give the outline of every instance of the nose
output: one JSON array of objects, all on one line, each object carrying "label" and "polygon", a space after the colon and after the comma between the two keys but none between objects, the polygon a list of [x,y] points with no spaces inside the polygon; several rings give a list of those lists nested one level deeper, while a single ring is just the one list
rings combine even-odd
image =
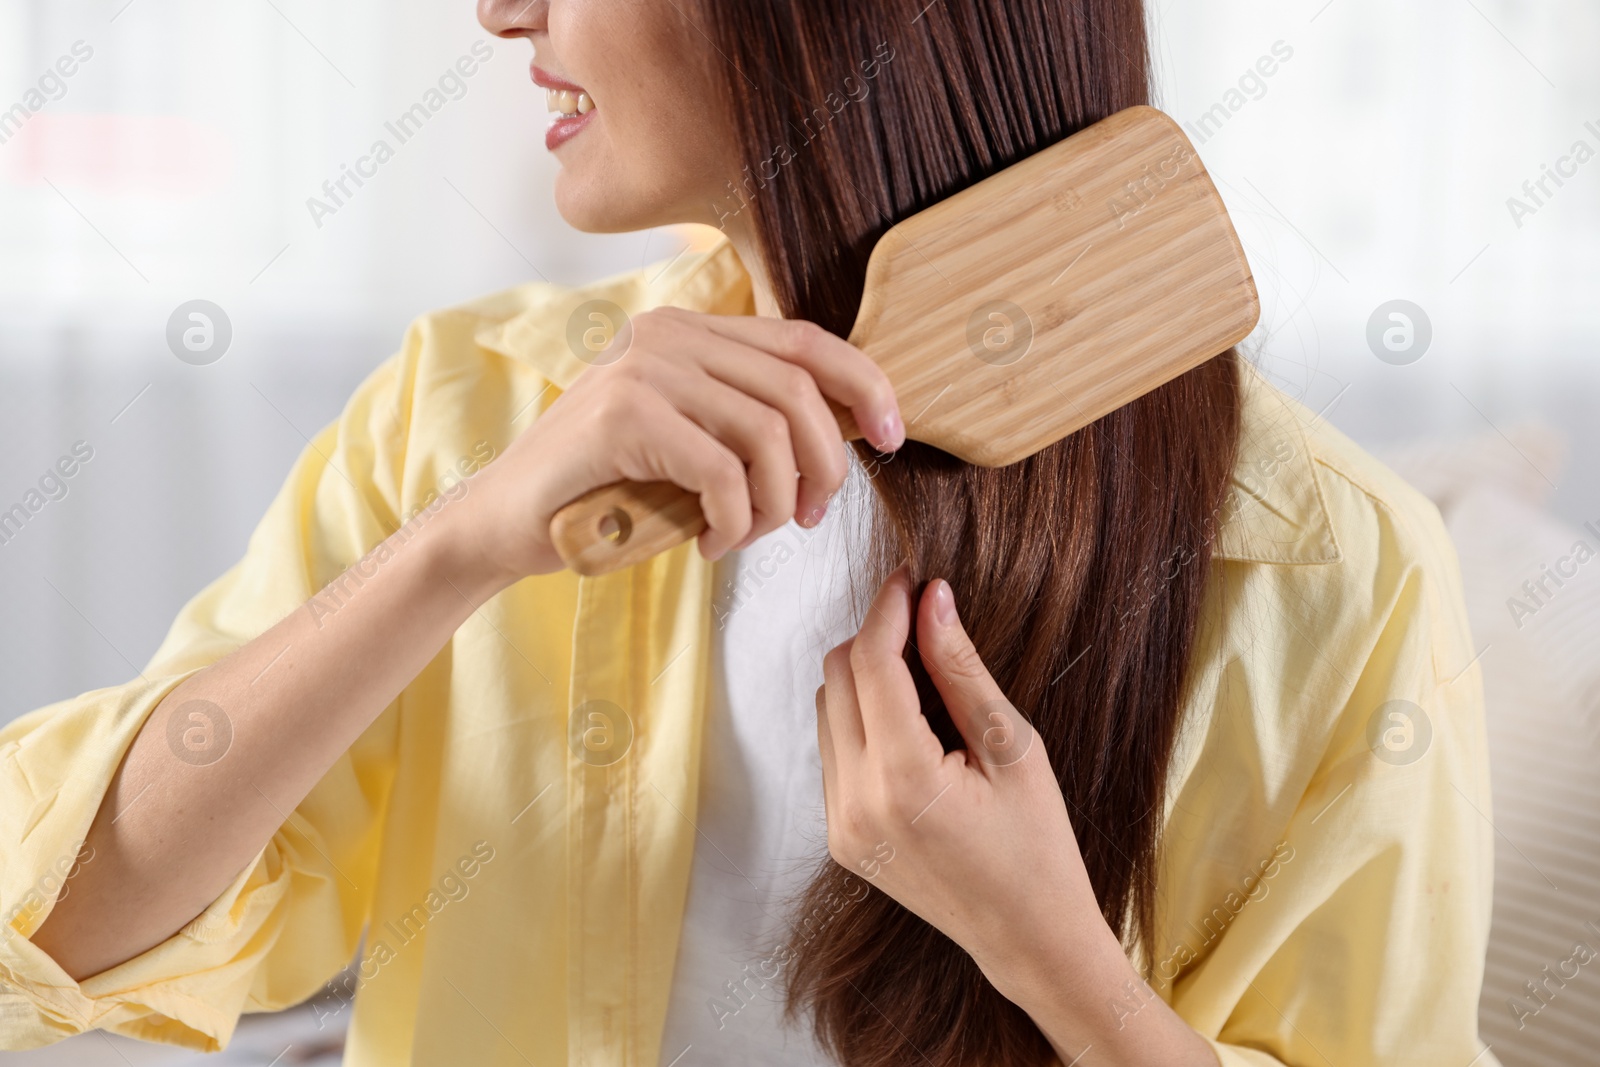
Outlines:
[{"label": "nose", "polygon": [[547,29],[550,0],[477,0],[477,16],[480,23],[488,32],[503,38],[525,37]]}]

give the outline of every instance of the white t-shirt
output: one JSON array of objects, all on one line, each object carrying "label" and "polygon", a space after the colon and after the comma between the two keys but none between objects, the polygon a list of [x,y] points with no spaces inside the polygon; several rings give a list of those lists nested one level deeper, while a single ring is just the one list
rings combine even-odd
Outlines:
[{"label": "white t-shirt", "polygon": [[695,855],[661,1051],[661,1067],[833,1067],[811,1037],[808,1020],[792,1028],[781,1028],[781,988],[773,953],[786,940],[790,901],[828,857],[814,693],[823,680],[822,656],[860,628],[847,579],[850,562],[862,562],[872,502],[865,472],[852,456],[850,474],[820,524],[809,531],[791,522],[716,562],[711,666],[712,692],[704,734]]}]

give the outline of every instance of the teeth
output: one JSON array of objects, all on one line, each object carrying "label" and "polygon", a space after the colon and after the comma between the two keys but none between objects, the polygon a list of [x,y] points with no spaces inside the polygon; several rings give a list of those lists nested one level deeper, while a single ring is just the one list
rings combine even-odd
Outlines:
[{"label": "teeth", "polygon": [[593,101],[586,92],[574,92],[567,90],[547,89],[547,109],[565,116],[574,116],[580,114],[585,114],[594,109]]}]

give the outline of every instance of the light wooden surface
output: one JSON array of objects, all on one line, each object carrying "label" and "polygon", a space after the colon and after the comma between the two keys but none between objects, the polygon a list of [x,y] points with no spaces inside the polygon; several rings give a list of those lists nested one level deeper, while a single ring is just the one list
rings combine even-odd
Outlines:
[{"label": "light wooden surface", "polygon": [[[870,258],[863,301],[850,339],[883,367],[894,386],[909,437],[933,445],[976,465],[1002,466],[1026,457],[1236,344],[1255,327],[1260,306],[1247,261],[1221,200],[1194,149],[1177,124],[1155,108],[1139,106],[1117,113],[898,224],[881,237]],[[582,574],[602,574],[636,563],[698,534],[705,526],[695,496],[663,482],[646,491],[620,483],[595,490],[556,514],[552,539],[567,564]],[[846,412],[834,409],[847,438],[860,436]],[[629,530],[626,536],[606,535],[601,519]],[[669,513],[651,517],[645,506]]]}]

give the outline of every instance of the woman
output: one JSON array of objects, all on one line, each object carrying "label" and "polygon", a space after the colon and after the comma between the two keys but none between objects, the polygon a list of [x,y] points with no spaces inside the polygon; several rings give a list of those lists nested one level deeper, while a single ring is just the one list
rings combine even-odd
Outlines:
[{"label": "woman", "polygon": [[[4,730],[4,1045],[24,1048],[92,1027],[212,1050],[226,1043],[241,1011],[279,1009],[324,989],[319,1014],[353,1005],[347,1062],[667,1064],[1488,1064],[1474,1020],[1489,913],[1491,843],[1479,687],[1452,553],[1436,511],[1390,473],[1226,353],[1019,465],[979,470],[911,442],[882,373],[846,342],[869,250],[893,222],[1149,94],[1144,18],[1137,0],[1009,0],[643,5],[617,0],[479,0],[486,29],[534,43],[534,80],[550,90],[559,210],[586,231],[710,222],[726,239],[684,260],[574,291],[536,284],[423,318],[302,456],[238,564],[188,605],[140,679],[29,714]],[[710,525],[698,540],[625,572],[586,580],[564,571],[549,542],[549,516],[571,498],[618,479],[668,479],[699,493]],[[848,465],[828,400],[868,430]],[[827,581],[846,562],[861,603]]]}]

